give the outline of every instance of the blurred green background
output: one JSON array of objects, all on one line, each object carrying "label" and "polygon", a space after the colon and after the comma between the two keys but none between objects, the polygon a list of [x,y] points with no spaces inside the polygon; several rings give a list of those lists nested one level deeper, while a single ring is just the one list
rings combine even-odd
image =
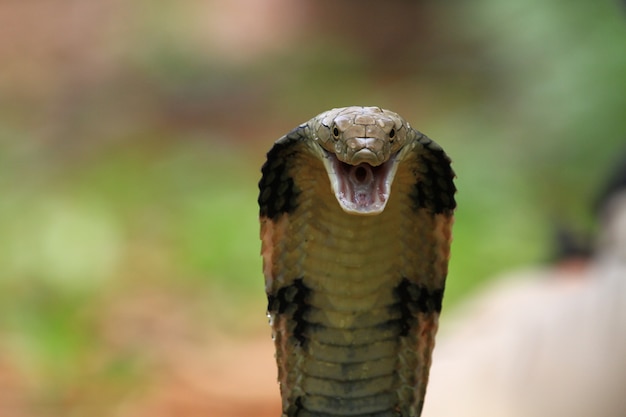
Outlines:
[{"label": "blurred green background", "polygon": [[[446,311],[496,273],[550,260],[555,226],[564,224],[584,233],[593,233],[592,204],[612,160],[626,145],[626,24],[623,4],[617,1],[481,0],[475,2],[282,0],[196,1],[163,2],[4,0],[0,10],[0,416],[137,416],[149,408],[143,407],[164,357],[176,361],[177,352],[208,352],[217,341],[269,338],[259,252],[256,186],[264,157],[272,142],[298,124],[327,109],[349,105],[376,105],[396,111],[445,148],[457,173],[458,201],[451,266],[445,303]],[[163,408],[145,415],[175,415]]]}]

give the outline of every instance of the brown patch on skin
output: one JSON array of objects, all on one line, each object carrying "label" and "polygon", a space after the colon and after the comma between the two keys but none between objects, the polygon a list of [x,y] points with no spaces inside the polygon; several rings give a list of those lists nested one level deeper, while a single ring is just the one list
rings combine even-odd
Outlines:
[{"label": "brown patch on skin", "polygon": [[261,227],[260,237],[262,241],[261,252],[263,260],[263,271],[266,282],[266,291],[272,286],[274,278],[277,276],[279,264],[274,261],[275,249],[280,246],[280,242],[284,240],[288,227],[288,215],[282,215],[277,222],[265,217],[260,217]]},{"label": "brown patch on skin", "polygon": [[262,241],[261,254],[263,261],[263,273],[266,278],[266,284],[269,280],[269,285],[273,279],[272,269],[274,264],[273,262],[274,244],[273,238],[274,232],[274,224],[268,217],[261,217],[260,220],[261,226],[260,237]]},{"label": "brown patch on skin", "polygon": [[448,269],[448,262],[451,254],[452,228],[454,221],[454,217],[450,214],[435,214],[435,229],[433,232],[433,237],[435,238],[440,249],[439,256],[441,264],[441,268],[447,275]]},{"label": "brown patch on skin", "polygon": [[423,315],[423,318],[420,319],[420,323],[419,330],[420,337],[428,337],[435,334],[438,329],[438,322],[439,314],[434,314],[430,315]]},{"label": "brown patch on skin", "polygon": [[[299,373],[299,363],[304,360],[300,346],[294,346],[290,341],[290,334],[288,330],[289,322],[288,318],[282,315],[277,315],[275,318],[276,322],[275,331],[276,362],[278,367],[278,382],[279,384],[283,410],[289,409],[290,400],[294,397],[304,394],[301,386],[294,378],[294,369]],[[295,361],[288,358],[292,355],[297,359]]]}]

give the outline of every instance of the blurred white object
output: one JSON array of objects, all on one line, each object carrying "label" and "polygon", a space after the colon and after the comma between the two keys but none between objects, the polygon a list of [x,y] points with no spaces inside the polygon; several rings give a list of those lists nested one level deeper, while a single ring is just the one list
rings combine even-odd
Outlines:
[{"label": "blurred white object", "polygon": [[602,211],[602,227],[595,254],[584,269],[575,270],[556,267],[517,273],[499,280],[494,287],[456,312],[456,316],[442,320],[442,327],[434,353],[430,379],[423,415],[427,417],[626,417],[626,191],[611,197]]}]

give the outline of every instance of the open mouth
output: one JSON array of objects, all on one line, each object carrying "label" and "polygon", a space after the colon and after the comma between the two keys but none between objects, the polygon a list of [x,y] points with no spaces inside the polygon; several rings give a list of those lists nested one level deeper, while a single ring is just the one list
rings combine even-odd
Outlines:
[{"label": "open mouth", "polygon": [[378,166],[373,166],[364,162],[357,165],[351,165],[338,160],[334,154],[328,152],[324,161],[330,180],[332,189],[340,205],[345,212],[353,214],[372,215],[381,213],[384,209],[389,198],[391,185],[397,168],[396,155],[392,155],[386,162]]}]

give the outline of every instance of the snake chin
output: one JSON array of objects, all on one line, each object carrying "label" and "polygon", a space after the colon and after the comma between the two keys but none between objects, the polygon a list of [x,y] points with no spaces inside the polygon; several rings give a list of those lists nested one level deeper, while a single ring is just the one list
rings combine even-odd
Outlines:
[{"label": "snake chin", "polygon": [[365,162],[353,165],[340,161],[334,154],[327,152],[324,162],[330,181],[332,190],[340,206],[346,213],[358,215],[376,215],[383,212],[389,199],[391,186],[397,169],[397,154],[392,156],[384,163],[377,166],[373,166]]}]

